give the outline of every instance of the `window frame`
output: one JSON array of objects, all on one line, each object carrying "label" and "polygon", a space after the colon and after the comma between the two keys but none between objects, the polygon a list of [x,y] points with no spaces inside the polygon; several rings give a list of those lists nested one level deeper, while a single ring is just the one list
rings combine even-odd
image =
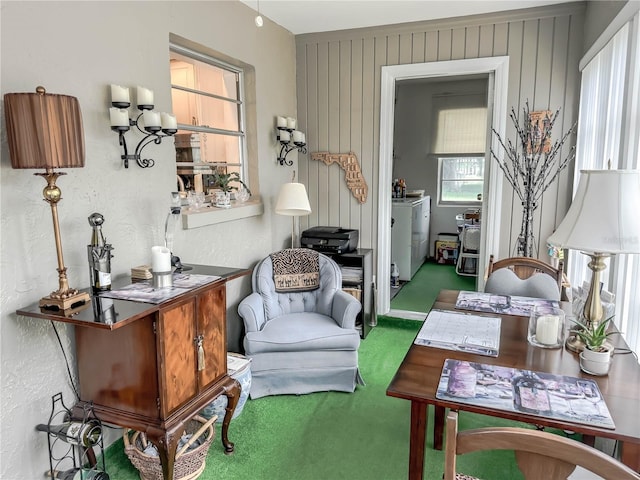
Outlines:
[{"label": "window frame", "polygon": [[[444,160],[453,158],[457,159],[464,158],[482,159],[483,163],[483,171],[486,166],[486,155],[483,153],[449,153],[447,154],[432,154],[432,158],[434,158],[437,163],[438,178],[437,179],[437,206],[454,206],[458,207],[463,206],[473,207],[482,206],[482,200],[470,201],[448,201],[442,200],[443,188],[443,181],[455,181],[453,180],[443,180],[443,166]],[[485,175],[482,175],[480,179],[482,185],[481,194],[484,190]]]},{"label": "window frame", "polygon": [[178,124],[178,130],[197,133],[205,133],[238,137],[239,141],[238,153],[240,159],[239,163],[217,162],[203,162],[196,164],[189,162],[176,162],[176,175],[179,167],[192,167],[200,173],[204,173],[207,167],[212,174],[217,166],[228,166],[239,167],[240,179],[251,189],[248,177],[248,156],[246,122],[245,72],[243,68],[229,63],[210,54],[206,54],[172,41],[169,42],[169,51],[188,57],[196,61],[208,64],[232,73],[237,76],[236,85],[238,99],[234,99],[202,90],[186,88],[178,85],[170,84],[171,91],[175,89],[234,103],[237,105],[238,115],[238,131],[184,124]]}]

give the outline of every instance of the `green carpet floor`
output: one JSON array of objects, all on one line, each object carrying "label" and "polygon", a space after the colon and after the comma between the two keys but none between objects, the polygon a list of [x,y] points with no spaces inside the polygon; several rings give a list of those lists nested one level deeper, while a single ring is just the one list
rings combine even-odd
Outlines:
[{"label": "green carpet floor", "polygon": [[476,291],[476,277],[468,276],[460,276],[456,274],[454,265],[443,265],[432,262],[425,262],[416,273],[410,282],[406,283],[390,303],[391,309],[421,312],[428,312],[438,293],[442,289],[467,290]]},{"label": "green carpet floor", "polygon": [[[360,345],[360,367],[367,386],[359,386],[354,393],[325,392],[299,396],[277,396],[248,401],[241,415],[232,422],[228,438],[236,444],[235,454],[228,456],[224,455],[217,428],[217,437],[209,450],[206,469],[199,478],[203,480],[223,479],[246,480],[293,478],[297,480],[369,479],[400,480],[408,476],[410,402],[385,396],[386,389],[420,327],[421,322],[380,317],[378,324]],[[459,470],[495,480],[513,480],[522,478],[516,470],[512,452],[492,452],[480,455],[472,454],[460,458]],[[106,456],[107,470],[113,480],[138,480],[138,474],[124,453],[121,439],[108,448]],[[443,453],[427,448],[425,479],[438,480],[442,478]],[[490,425],[505,425],[513,423],[463,412],[461,419],[461,429]],[[433,414],[430,408],[430,423]]]}]

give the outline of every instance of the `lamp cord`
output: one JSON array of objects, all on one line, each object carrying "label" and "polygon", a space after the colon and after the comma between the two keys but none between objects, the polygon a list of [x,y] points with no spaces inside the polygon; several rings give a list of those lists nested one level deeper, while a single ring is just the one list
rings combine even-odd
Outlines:
[{"label": "lamp cord", "polygon": [[76,396],[76,400],[80,400],[80,396],[77,388],[74,382],[69,363],[68,358],[63,347],[60,336],[56,327],[54,321],[50,320],[53,329],[56,336],[62,352],[65,362],[67,371],[69,378],[69,382]]}]

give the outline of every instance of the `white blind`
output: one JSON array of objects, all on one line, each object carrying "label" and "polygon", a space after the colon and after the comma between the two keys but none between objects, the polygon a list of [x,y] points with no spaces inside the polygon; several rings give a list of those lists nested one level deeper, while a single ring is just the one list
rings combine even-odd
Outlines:
[{"label": "white blind", "polygon": [[486,150],[487,116],[486,94],[451,94],[450,95],[434,96],[433,101],[433,108],[436,116],[434,123],[435,130],[433,138],[435,139],[432,153],[441,154],[482,153]]},{"label": "white blind", "polygon": [[[574,175],[574,195],[581,169],[605,169],[609,160],[613,169],[640,169],[639,149],[640,81],[640,38],[638,34],[639,14],[635,14],[602,49],[591,59],[582,72],[582,80],[576,151],[576,165]],[[640,351],[640,255],[619,255],[611,258],[608,273],[603,276],[604,288],[616,294],[616,312],[615,323],[623,333],[627,342],[636,353]],[[570,251],[567,272],[572,285],[581,285],[583,281],[590,281],[591,273],[587,266],[589,258],[575,251]]]},{"label": "white blind", "polygon": [[486,132],[487,112],[486,108],[463,108],[459,109],[440,110],[437,125],[438,125],[434,153],[439,154],[480,153],[484,152],[486,143]]}]

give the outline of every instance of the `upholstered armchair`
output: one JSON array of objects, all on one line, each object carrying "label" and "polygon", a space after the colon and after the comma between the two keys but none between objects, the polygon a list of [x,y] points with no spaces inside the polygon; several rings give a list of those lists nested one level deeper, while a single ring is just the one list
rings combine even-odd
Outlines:
[{"label": "upholstered armchair", "polygon": [[[356,317],[361,308],[360,302],[352,296],[342,291],[340,267],[326,255],[306,249],[288,249],[266,257],[257,264],[252,275],[252,293],[241,302],[238,309],[245,326],[244,348],[246,356],[252,359],[252,384],[250,394],[252,399],[275,394],[304,394],[319,391],[337,391],[354,392],[357,383],[362,383],[358,369],[358,352],[360,337],[355,327]],[[289,268],[294,278],[282,277],[283,262],[285,270]],[[315,272],[299,272],[310,265],[315,265]],[[296,275],[305,279],[300,281],[295,280]],[[315,276],[315,283],[309,278]]]}]

